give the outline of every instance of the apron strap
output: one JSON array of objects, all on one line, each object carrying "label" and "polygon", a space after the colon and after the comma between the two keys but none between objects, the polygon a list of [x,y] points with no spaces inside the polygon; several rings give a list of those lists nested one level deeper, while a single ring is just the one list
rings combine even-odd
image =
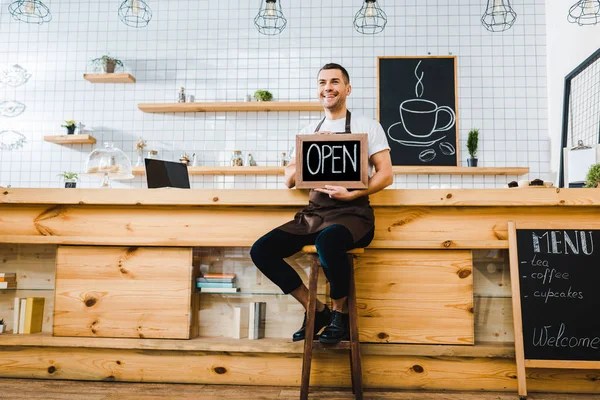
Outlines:
[{"label": "apron strap", "polygon": [[[348,109],[346,113],[345,126],[345,132],[343,133],[351,133],[351,114],[349,110]],[[325,116],[317,126],[314,132],[315,133],[319,132],[320,129],[326,118]]]}]

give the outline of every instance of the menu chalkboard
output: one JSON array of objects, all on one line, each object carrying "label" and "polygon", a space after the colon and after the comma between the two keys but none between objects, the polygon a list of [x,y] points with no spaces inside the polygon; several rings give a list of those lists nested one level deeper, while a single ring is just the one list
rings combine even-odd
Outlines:
[{"label": "menu chalkboard", "polygon": [[296,187],[302,189],[323,187],[327,184],[359,189],[368,187],[368,134],[341,134],[313,135],[297,135],[296,179]]},{"label": "menu chalkboard", "polygon": [[584,230],[516,229],[516,236],[520,293],[513,293],[513,297],[520,296],[524,353],[525,360],[565,360],[600,361],[600,248],[600,230]]}]

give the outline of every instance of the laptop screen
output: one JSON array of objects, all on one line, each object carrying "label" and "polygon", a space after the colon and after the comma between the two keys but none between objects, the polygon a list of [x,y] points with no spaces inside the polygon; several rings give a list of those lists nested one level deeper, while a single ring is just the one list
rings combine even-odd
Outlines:
[{"label": "laptop screen", "polygon": [[186,164],[175,162],[146,158],[145,160],[147,183],[148,188],[162,188],[166,187],[175,188],[182,188],[189,189],[190,187],[189,176]]}]

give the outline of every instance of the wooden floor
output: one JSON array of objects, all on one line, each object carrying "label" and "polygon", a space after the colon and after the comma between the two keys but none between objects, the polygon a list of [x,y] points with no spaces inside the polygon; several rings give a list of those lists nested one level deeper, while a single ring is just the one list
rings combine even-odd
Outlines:
[{"label": "wooden floor", "polygon": [[[248,386],[235,386],[172,384],[96,382],[19,379],[0,379],[0,399],[46,399],[101,400],[166,399],[189,400],[195,399],[212,400],[269,400],[274,399],[295,400],[299,399],[299,388]],[[366,391],[364,398],[375,400],[512,400],[518,399],[515,393],[484,392],[435,392],[413,391]],[[348,390],[315,390],[310,393],[309,399],[343,400],[353,399],[352,393]],[[529,394],[528,399],[537,400],[579,400],[598,399],[598,395],[536,394]]]}]

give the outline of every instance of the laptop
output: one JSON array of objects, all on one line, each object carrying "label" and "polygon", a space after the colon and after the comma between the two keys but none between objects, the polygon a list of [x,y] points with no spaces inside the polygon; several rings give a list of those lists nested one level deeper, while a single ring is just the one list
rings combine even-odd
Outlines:
[{"label": "laptop", "polygon": [[145,158],[145,163],[147,182],[148,188],[179,188],[190,189],[189,175],[188,172],[187,165],[179,162],[175,162]]}]

